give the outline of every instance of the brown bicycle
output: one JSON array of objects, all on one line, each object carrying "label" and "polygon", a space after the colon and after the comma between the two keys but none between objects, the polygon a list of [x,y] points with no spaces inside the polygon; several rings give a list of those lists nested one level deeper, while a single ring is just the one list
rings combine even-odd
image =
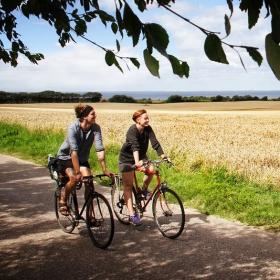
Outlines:
[{"label": "brown bicycle", "polygon": [[[162,235],[172,239],[177,238],[183,231],[185,224],[185,213],[183,204],[177,193],[168,186],[167,182],[161,182],[161,179],[159,169],[160,164],[164,162],[171,164],[167,160],[150,160],[145,162],[143,165],[147,167],[151,164],[155,166],[153,173],[156,177],[157,182],[150,197],[146,200],[142,194],[142,190],[138,186],[136,175],[134,172],[133,201],[133,205],[135,212],[143,216],[150,202],[152,201],[152,211],[155,223]],[[122,223],[128,225],[130,224],[128,210],[125,203],[124,197],[122,180],[120,174],[115,174],[114,184],[112,186],[111,194],[113,210],[118,220]]]}]

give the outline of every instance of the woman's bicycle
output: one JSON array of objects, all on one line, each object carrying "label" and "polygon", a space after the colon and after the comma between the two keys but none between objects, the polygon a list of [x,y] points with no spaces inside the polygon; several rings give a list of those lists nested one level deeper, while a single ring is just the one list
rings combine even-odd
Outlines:
[{"label": "woman's bicycle", "polygon": [[[95,190],[93,182],[94,178],[101,178],[107,175],[102,174],[93,176],[87,176],[83,177],[82,181],[78,182],[73,190],[70,194],[67,202],[70,214],[67,216],[61,214],[59,210],[59,204],[62,191],[68,180],[68,176],[63,176],[56,171],[56,158],[49,156],[48,159],[48,166],[51,178],[55,180],[56,188],[54,194],[54,204],[56,217],[59,225],[64,232],[70,233],[78,226],[80,222],[85,222],[86,224],[89,235],[94,245],[99,248],[105,249],[111,244],[114,233],[114,222],[113,213],[107,199]],[[77,192],[84,184],[90,185],[87,196],[81,210],[79,208]],[[85,217],[82,215],[85,210]]]},{"label": "woman's bicycle", "polygon": [[[181,200],[175,191],[169,188],[167,182],[161,182],[161,179],[159,169],[160,164],[164,162],[169,162],[166,160],[150,160],[144,163],[144,166],[154,165],[155,169],[153,172],[156,176],[157,183],[150,197],[146,200],[142,193],[141,187],[139,189],[135,171],[134,173],[133,200],[133,206],[135,211],[142,217],[150,202],[152,201],[152,212],[156,225],[163,236],[173,239],[178,237],[183,231],[185,224],[185,211]],[[114,178],[115,178],[111,193],[113,210],[118,220],[122,223],[127,225],[130,224],[128,210],[125,203],[124,197],[122,180],[120,174],[115,174]]]}]

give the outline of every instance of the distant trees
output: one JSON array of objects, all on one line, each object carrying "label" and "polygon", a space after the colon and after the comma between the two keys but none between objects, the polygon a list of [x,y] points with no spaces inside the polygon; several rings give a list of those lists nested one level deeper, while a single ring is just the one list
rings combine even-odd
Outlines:
[{"label": "distant trees", "polygon": [[91,102],[100,102],[101,98],[102,98],[102,94],[97,92],[88,92],[82,95],[83,99]]},{"label": "distant trees", "polygon": [[46,91],[31,93],[22,92],[16,93],[11,93],[0,91],[0,103],[55,103],[86,102],[98,102],[102,99],[102,94],[97,92],[88,92],[84,94],[72,93],[64,93],[53,91]]},{"label": "distant trees", "polygon": [[133,97],[125,95],[114,95],[107,100],[103,98],[102,94],[98,92],[88,92],[83,94],[73,93],[64,93],[53,91],[46,91],[31,93],[22,92],[14,93],[0,91],[0,104],[11,103],[73,103],[84,102],[84,103],[105,101],[116,103],[139,103],[143,104],[160,103],[168,103],[191,102],[216,102],[239,101],[268,101],[266,100],[280,101],[280,97],[276,98],[270,99],[266,96],[262,97],[247,95],[239,96],[241,95],[235,95],[231,97],[227,96],[218,95],[209,97],[205,96],[182,96],[177,94],[171,95],[165,100],[153,100],[150,98],[134,99]]},{"label": "distant trees", "polygon": [[[165,102],[168,103],[190,102],[218,102],[237,101],[267,101],[269,100],[267,96],[262,97],[247,95],[241,96],[237,95],[231,96],[233,97],[219,95],[210,97],[200,96],[190,96],[170,95]],[[280,98],[274,98],[270,100],[279,101],[280,99]]]},{"label": "distant trees", "polygon": [[132,97],[124,95],[115,95],[108,99],[109,102],[122,103],[134,103],[137,101]]}]

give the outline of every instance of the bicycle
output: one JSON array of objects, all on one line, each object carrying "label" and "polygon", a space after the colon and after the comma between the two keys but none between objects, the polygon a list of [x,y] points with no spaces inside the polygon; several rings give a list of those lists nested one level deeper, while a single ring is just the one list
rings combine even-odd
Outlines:
[{"label": "bicycle", "polygon": [[[95,190],[93,182],[94,178],[101,178],[108,175],[102,174],[91,176],[84,176],[82,180],[78,182],[70,194],[67,203],[70,212],[68,216],[62,215],[59,210],[59,205],[61,194],[61,192],[69,178],[58,173],[56,169],[57,159],[49,155],[48,160],[48,166],[51,178],[55,181],[56,187],[54,194],[54,203],[56,218],[61,229],[66,233],[70,233],[78,226],[81,221],[86,223],[87,229],[92,242],[97,247],[103,249],[107,248],[111,244],[114,233],[114,223],[113,212],[107,199]],[[77,192],[85,183],[92,186],[89,191],[81,210],[79,208]],[[83,217],[83,213],[86,208],[86,218]]]},{"label": "bicycle", "polygon": [[[163,236],[173,239],[177,238],[183,231],[185,224],[185,211],[181,200],[174,190],[170,189],[166,181],[161,182],[161,179],[159,169],[160,163],[169,162],[165,159],[163,160],[150,160],[145,162],[144,165],[146,167],[152,164],[156,167],[153,173],[156,177],[157,183],[149,198],[145,202],[145,197],[143,197],[141,188],[139,188],[136,176],[136,169],[134,166],[134,183],[132,191],[133,205],[134,210],[142,217],[150,202],[152,201],[152,211],[155,224]],[[128,211],[124,199],[122,180],[120,174],[114,174],[114,182],[112,186],[111,195],[113,210],[118,220],[122,223],[127,225],[130,224]]]}]

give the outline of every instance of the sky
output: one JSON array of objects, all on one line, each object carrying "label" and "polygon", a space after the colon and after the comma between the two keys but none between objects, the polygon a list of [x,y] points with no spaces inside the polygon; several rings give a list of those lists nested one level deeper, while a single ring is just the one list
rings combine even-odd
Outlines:
[{"label": "sky", "polygon": [[[121,44],[120,55],[138,57],[141,64],[139,71],[132,64],[129,71],[124,64],[120,64],[124,70],[124,75],[114,66],[108,67],[104,59],[104,51],[82,39],[77,38],[77,43],[71,43],[62,48],[58,42],[58,37],[55,31],[45,22],[41,21],[34,17],[28,20],[20,14],[18,18],[18,30],[22,39],[32,52],[39,52],[45,54],[45,59],[37,65],[32,64],[24,57],[19,57],[19,65],[14,68],[0,61],[0,90],[9,91],[24,91],[33,92],[47,90],[53,90],[65,92],[112,91],[205,91],[280,90],[280,82],[276,79],[266,61],[265,56],[264,42],[266,34],[270,33],[270,18],[264,18],[267,11],[263,10],[258,22],[252,30],[248,30],[248,23],[247,14],[240,11],[238,5],[239,1],[234,1],[234,11],[231,21],[232,34],[224,41],[237,45],[246,45],[258,47],[265,60],[260,67],[249,56],[245,49],[239,51],[247,70],[243,69],[238,56],[234,50],[224,46],[229,65],[209,61],[204,52],[205,35],[199,30],[165,10],[154,5],[148,7],[147,11],[138,14],[143,22],[154,22],[162,25],[168,32],[170,41],[167,51],[188,63],[190,67],[190,78],[180,78],[172,73],[172,69],[170,63],[156,51],[154,55],[160,62],[160,79],[151,75],[145,65],[142,56],[144,45],[141,41],[134,49],[132,45],[132,39],[127,37],[122,39],[118,34],[117,38]],[[221,36],[225,36],[224,19],[224,14],[231,14],[225,0],[193,0],[187,1],[177,0],[172,9],[197,24],[209,30],[221,32]],[[90,24],[86,37],[109,49],[116,49],[115,38],[112,34],[110,26],[106,27],[98,20]],[[103,0],[99,2],[104,10],[113,14],[114,0]],[[135,1],[129,1],[133,7]]]}]

